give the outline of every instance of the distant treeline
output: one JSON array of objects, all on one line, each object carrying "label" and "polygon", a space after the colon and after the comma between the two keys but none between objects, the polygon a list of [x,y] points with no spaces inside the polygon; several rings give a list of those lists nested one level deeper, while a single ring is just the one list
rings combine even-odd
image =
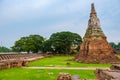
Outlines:
[{"label": "distant treeline", "polygon": [[8,47],[1,46],[0,48],[0,52],[11,52],[11,49],[7,48]]},{"label": "distant treeline", "polygon": [[40,35],[31,35],[23,37],[22,37],[18,40],[15,42],[14,46],[10,47],[12,48],[12,51],[17,52],[26,52],[31,53],[29,52],[36,53],[41,52],[46,53],[50,53],[63,54],[72,53],[70,54],[74,53],[78,53],[79,51],[80,44],[82,43],[82,39],[80,35],[76,33],[74,33],[67,31],[62,31],[64,32],[60,32],[54,33],[52,34],[49,39],[47,39]]},{"label": "distant treeline", "polygon": [[108,43],[111,45],[113,49],[116,54],[120,54],[120,42],[116,44],[117,43],[112,42]]},{"label": "distant treeline", "polygon": [[[0,47],[0,52],[24,52],[31,53],[29,52],[36,53],[40,52],[47,53],[56,53],[60,54],[62,53],[64,54],[69,53],[73,54],[74,53],[78,53],[80,48],[81,42],[82,44],[82,39],[80,35],[76,33],[74,33],[67,31],[62,31],[64,32],[60,32],[54,33],[52,34],[49,39],[47,39],[40,35],[31,35],[23,37],[22,36],[19,40],[15,41],[14,47],[13,45],[11,48],[11,49],[4,47],[5,46]],[[111,45],[114,50],[115,53],[120,53],[120,42],[117,44],[116,44],[113,42],[108,43]]]},{"label": "distant treeline", "polygon": [[120,42],[117,44],[113,42],[108,43],[113,47],[111,48],[117,48],[115,49],[120,48]]}]

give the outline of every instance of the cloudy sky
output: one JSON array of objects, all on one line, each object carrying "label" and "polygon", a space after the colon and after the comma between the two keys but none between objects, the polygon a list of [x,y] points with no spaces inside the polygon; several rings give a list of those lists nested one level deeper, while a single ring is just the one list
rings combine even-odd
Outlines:
[{"label": "cloudy sky", "polygon": [[120,42],[120,0],[0,0],[0,45],[4,46],[9,47],[13,46],[15,41],[19,39],[21,38],[19,37],[27,36],[31,34],[38,34],[47,38],[49,38],[52,33],[63,31],[69,31],[74,32],[79,34],[83,37],[87,27],[91,5],[91,3],[93,3],[94,2],[98,17],[99,18],[101,22],[101,26],[104,32],[107,37],[107,40],[110,42]]}]

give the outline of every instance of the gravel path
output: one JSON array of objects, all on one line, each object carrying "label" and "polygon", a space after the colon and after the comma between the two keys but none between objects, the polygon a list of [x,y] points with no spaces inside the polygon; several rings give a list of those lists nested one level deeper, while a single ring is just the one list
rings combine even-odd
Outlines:
[{"label": "gravel path", "polygon": [[97,68],[104,69],[108,69],[110,68],[106,68],[94,67],[88,67],[86,68],[82,67],[24,67],[22,68],[33,69],[66,69],[70,70],[68,69],[79,70],[96,70]]}]

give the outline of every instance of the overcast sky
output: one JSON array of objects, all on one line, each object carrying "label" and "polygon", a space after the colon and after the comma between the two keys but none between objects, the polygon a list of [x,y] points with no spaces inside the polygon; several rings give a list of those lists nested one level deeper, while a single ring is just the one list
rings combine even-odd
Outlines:
[{"label": "overcast sky", "polygon": [[90,13],[91,3],[93,3],[94,2],[96,10],[98,17],[100,20],[102,29],[107,37],[107,40],[110,42],[120,42],[120,0],[0,0],[0,45],[4,46],[9,47],[13,46],[15,41],[19,39],[21,38],[19,37],[27,36],[31,34],[38,34],[45,37],[45,38],[49,38],[52,33],[63,31],[69,31],[74,32],[79,34],[83,37],[85,33],[88,23],[88,21]]}]

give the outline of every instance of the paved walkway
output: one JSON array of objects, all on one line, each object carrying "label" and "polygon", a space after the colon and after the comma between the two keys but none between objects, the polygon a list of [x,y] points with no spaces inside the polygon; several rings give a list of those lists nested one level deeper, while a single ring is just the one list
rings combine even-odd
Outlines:
[{"label": "paved walkway", "polygon": [[106,68],[94,67],[85,67],[87,68],[81,67],[24,67],[22,68],[33,69],[66,69],[70,70],[68,69],[79,70],[96,70],[97,68],[104,69],[108,69],[110,68]]}]

